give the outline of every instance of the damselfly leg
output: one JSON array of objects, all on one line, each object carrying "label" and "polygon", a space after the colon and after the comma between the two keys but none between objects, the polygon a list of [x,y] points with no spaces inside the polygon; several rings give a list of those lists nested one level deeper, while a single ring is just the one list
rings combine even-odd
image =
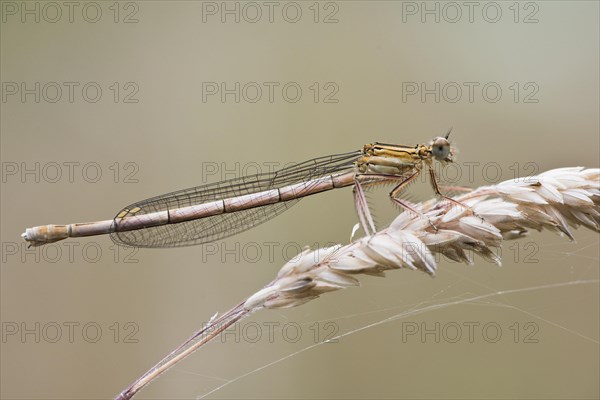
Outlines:
[{"label": "damselfly leg", "polygon": [[[422,218],[426,218],[433,229],[436,231],[438,230],[429,217],[425,215],[408,202],[400,198],[401,193],[405,187],[417,178],[421,174],[421,169],[416,168],[411,174],[403,176],[390,174],[369,174],[371,173],[357,174],[355,181],[355,186],[354,190],[355,198],[355,202],[360,221],[366,234],[369,235],[369,229],[375,230],[372,218],[364,192],[363,186],[367,186],[376,184],[394,182],[399,182],[388,195],[393,203],[398,205],[410,212]],[[365,229],[366,223],[362,221],[369,221],[369,226]]]},{"label": "damselfly leg", "polygon": [[[430,164],[429,166],[429,172],[431,184],[433,188],[436,195],[445,200],[446,200],[452,204],[457,205],[469,211],[472,215],[477,217],[484,221],[484,219],[479,215],[468,205],[462,202],[445,195],[441,192],[439,183],[438,182],[436,174],[434,170]],[[466,188],[459,188],[465,190],[471,190]]]}]

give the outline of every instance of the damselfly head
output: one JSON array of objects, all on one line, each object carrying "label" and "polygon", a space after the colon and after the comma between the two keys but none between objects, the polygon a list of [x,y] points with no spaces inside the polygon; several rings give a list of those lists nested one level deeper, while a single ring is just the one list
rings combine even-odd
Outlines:
[{"label": "damselfly head", "polygon": [[443,137],[438,137],[434,138],[430,144],[431,148],[431,152],[433,156],[436,160],[440,161],[453,162],[453,154],[454,152],[448,139],[447,139],[450,131]]}]

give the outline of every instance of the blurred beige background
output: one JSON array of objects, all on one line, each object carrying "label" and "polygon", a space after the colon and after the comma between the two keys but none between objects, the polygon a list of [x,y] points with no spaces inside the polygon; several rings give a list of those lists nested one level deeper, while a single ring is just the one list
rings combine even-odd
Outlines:
[{"label": "blurred beige background", "polygon": [[[271,162],[285,163],[355,149],[370,141],[415,144],[454,128],[452,136],[459,148],[460,178],[450,182],[475,186],[563,166],[599,167],[599,27],[597,2],[475,3],[471,18],[463,3],[413,2],[274,2],[271,17],[266,3],[140,1],[136,2],[76,2],[71,11],[61,3],[2,2],[1,51],[2,264],[1,271],[1,397],[8,399],[91,399],[112,397],[202,325],[217,311],[224,311],[268,282],[299,246],[347,242],[356,219],[349,188],[309,198],[274,220],[214,246],[136,251],[115,248],[109,238],[92,238],[28,251],[18,237],[26,227],[110,218],[129,203],[158,194],[217,180],[226,172],[234,175]],[[198,398],[233,379],[210,398],[598,398],[599,346],[598,234],[580,229],[575,243],[546,231],[505,245],[501,269],[478,258],[472,267],[441,260],[436,279],[410,271],[389,272],[388,277],[363,279],[361,288],[330,294],[297,309],[261,312],[246,320],[239,332],[194,354],[141,393],[140,399]],[[385,190],[372,193],[381,227],[397,212],[387,203]],[[335,328],[338,335],[352,332],[335,343],[313,347],[315,331],[322,340]],[[301,339],[294,343],[283,337],[282,326],[301,327]],[[221,101],[221,83],[234,90],[237,81],[241,88]],[[424,198],[432,192],[421,183],[412,189]],[[277,324],[272,344],[267,338],[269,323]],[[494,295],[497,291],[519,289],[518,293]],[[479,295],[491,295],[481,301],[467,301]],[[397,314],[405,317],[377,324]],[[253,343],[257,327],[263,336]],[[466,302],[443,306],[460,298]],[[458,325],[463,335],[455,340]]]}]

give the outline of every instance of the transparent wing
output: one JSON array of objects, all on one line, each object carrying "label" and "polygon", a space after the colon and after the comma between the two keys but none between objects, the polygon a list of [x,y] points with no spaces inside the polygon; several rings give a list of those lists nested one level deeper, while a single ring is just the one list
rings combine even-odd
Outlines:
[{"label": "transparent wing", "polygon": [[[274,172],[246,176],[178,191],[155,197],[132,204],[121,210],[113,220],[116,226],[122,218],[134,218],[141,215],[201,204],[208,202],[279,188],[296,183],[303,182],[350,169],[361,154],[359,151],[317,158],[287,167]],[[195,245],[210,242],[231,236],[249,229],[266,221],[280,214],[299,201],[298,199],[277,203],[235,212],[216,215],[195,220],[140,229],[131,231],[115,232],[110,235],[113,241],[121,245],[139,247],[178,247]]]}]

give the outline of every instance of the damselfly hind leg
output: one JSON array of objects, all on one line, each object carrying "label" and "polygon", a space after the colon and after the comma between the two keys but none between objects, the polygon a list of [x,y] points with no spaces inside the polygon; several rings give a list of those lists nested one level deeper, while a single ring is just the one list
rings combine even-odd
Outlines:
[{"label": "damselfly hind leg", "polygon": [[375,233],[376,231],[375,225],[370,212],[368,204],[361,182],[359,178],[362,175],[355,175],[355,182],[353,192],[355,203],[356,210],[362,227],[366,235],[370,235]]}]

